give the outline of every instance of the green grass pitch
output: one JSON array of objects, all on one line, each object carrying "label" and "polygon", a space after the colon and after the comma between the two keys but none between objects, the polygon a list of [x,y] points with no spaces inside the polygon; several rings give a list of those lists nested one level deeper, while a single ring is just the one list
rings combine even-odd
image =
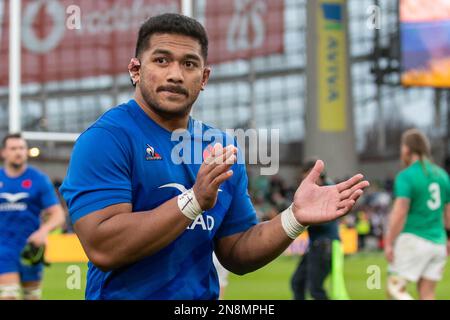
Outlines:
[{"label": "green grass pitch", "polygon": [[[230,275],[228,288],[225,294],[225,299],[247,300],[256,299],[262,299],[287,300],[292,298],[290,287],[290,278],[300,258],[283,256],[256,272],[242,276]],[[368,299],[372,300],[386,299],[385,290],[386,274],[386,262],[382,253],[362,253],[345,258],[345,281],[347,290],[351,299]],[[50,267],[45,269],[43,292],[43,299],[50,300],[64,300],[83,299],[86,276],[86,264],[54,264]],[[450,264],[447,264],[443,280],[438,284],[437,293],[437,299],[450,299]],[[374,274],[367,273],[370,266],[377,266],[381,272],[381,288],[368,289],[367,284],[369,277]],[[79,290],[77,286],[77,273],[70,269],[72,265],[79,266],[81,278]],[[409,291],[415,296],[414,286],[410,285]],[[328,279],[325,286],[329,287],[330,283]],[[68,290],[68,285],[73,288]],[[373,284],[377,282],[368,281]]]}]

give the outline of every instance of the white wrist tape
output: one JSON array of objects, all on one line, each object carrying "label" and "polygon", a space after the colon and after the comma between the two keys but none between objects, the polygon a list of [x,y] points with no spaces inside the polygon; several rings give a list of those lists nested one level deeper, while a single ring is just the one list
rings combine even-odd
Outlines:
[{"label": "white wrist tape", "polygon": [[188,218],[192,220],[194,220],[200,215],[204,212],[203,211],[200,206],[195,196],[193,189],[190,189],[178,196],[178,204],[179,208],[184,215]]},{"label": "white wrist tape", "polygon": [[282,226],[288,237],[294,240],[308,228],[304,226],[299,223],[296,219],[292,210],[292,204],[290,207],[281,213],[281,218]]}]

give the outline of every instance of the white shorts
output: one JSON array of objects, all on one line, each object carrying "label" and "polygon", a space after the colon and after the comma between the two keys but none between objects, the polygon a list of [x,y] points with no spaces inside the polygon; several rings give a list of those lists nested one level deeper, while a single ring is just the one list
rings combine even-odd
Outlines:
[{"label": "white shorts", "polygon": [[228,284],[228,279],[229,271],[222,266],[218,260],[214,252],[213,254],[213,262],[217,272],[219,280],[220,286],[221,287],[226,287]]},{"label": "white shorts", "polygon": [[412,282],[416,282],[421,278],[432,281],[439,281],[442,279],[447,258],[447,254],[446,245],[437,244],[425,239],[409,233],[402,233],[397,239],[394,246],[394,261],[389,267],[389,271],[398,275]]}]

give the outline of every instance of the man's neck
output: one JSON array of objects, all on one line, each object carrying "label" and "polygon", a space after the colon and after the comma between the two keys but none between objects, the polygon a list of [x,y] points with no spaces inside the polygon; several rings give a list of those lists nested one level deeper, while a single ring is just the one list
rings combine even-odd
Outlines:
[{"label": "man's neck", "polygon": [[27,165],[25,164],[19,167],[15,167],[11,165],[6,164],[5,167],[5,171],[7,176],[13,178],[15,178],[20,176],[26,171],[27,167]]},{"label": "man's neck", "polygon": [[426,158],[421,158],[420,156],[416,154],[412,154],[410,163],[411,165],[420,160],[424,160]]},{"label": "man's neck", "polygon": [[159,125],[168,131],[172,132],[178,129],[187,129],[189,120],[189,114],[182,118],[167,119],[159,115],[152,110],[141,96],[140,94],[136,93],[134,99],[145,113],[154,121]]}]

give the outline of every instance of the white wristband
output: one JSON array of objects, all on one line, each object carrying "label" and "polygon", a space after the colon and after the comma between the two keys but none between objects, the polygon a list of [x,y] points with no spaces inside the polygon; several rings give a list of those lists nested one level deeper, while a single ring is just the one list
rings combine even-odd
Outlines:
[{"label": "white wristband", "polygon": [[308,228],[304,226],[299,223],[295,217],[293,212],[292,209],[292,204],[290,207],[281,213],[281,218],[282,226],[288,237],[294,240]]},{"label": "white wristband", "polygon": [[193,189],[190,189],[178,196],[178,204],[179,208],[183,214],[184,215],[188,218],[192,220],[194,220],[200,215],[204,212],[203,211],[200,206],[195,196]]}]

